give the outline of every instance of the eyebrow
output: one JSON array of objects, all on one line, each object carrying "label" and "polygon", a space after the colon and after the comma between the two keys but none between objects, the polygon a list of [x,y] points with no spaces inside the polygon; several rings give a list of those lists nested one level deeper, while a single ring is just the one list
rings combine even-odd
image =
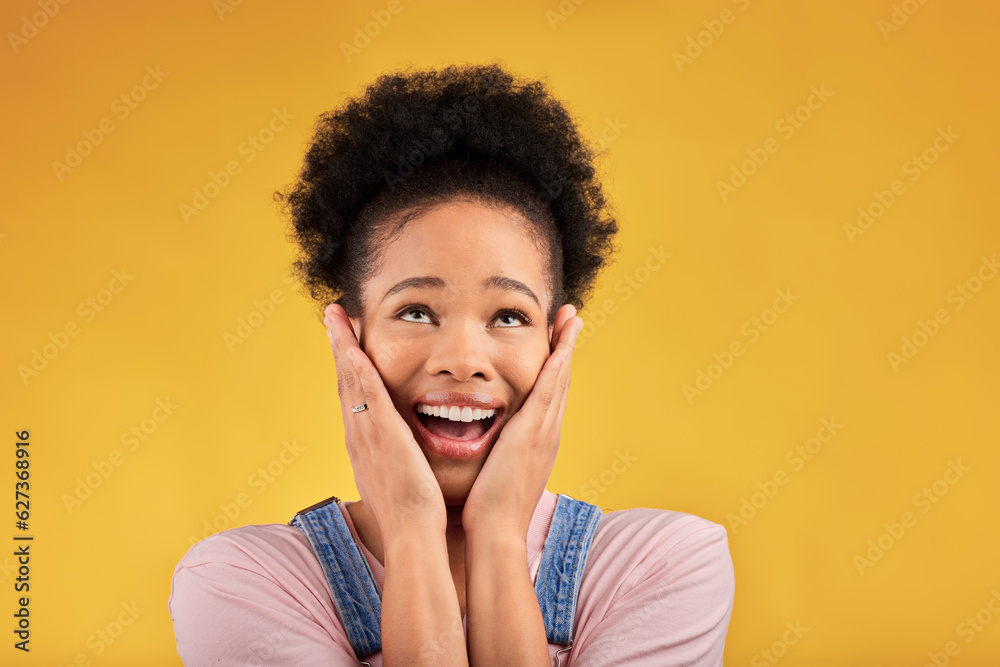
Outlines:
[{"label": "eyebrow", "polygon": [[[483,281],[483,287],[487,289],[497,289],[521,293],[529,297],[541,308],[540,301],[533,291],[525,284],[515,279],[499,275],[493,275]],[[391,287],[382,298],[382,302],[392,295],[408,288],[443,288],[447,285],[442,278],[434,276],[420,276],[403,280]]]}]

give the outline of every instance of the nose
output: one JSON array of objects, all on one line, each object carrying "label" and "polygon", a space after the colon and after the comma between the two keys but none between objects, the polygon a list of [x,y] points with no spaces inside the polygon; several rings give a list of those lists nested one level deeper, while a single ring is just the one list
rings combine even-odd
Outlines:
[{"label": "nose", "polygon": [[476,377],[486,381],[493,380],[494,371],[490,358],[490,341],[488,332],[474,321],[461,321],[453,320],[440,327],[426,363],[426,371],[433,376],[445,372],[453,375],[456,380],[464,382]]}]

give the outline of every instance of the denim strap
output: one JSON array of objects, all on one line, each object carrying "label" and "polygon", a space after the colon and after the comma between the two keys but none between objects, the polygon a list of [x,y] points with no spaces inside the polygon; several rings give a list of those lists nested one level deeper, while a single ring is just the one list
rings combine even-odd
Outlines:
[{"label": "denim strap", "polygon": [[[339,498],[332,497],[297,513],[289,523],[305,533],[321,565],[342,620],[345,632],[359,660],[381,650],[381,595],[369,566],[354,539],[339,508]],[[603,511],[597,506],[559,494],[536,578],[535,589],[545,625],[548,642],[563,645],[571,645],[578,593],[592,540]]]},{"label": "denim strap", "polygon": [[593,537],[603,512],[598,506],[574,499],[564,494],[559,494],[556,507],[544,546],[541,560],[536,578],[535,587],[545,625],[548,643],[570,645],[573,637],[575,612],[580,585]]},{"label": "denim strap", "polygon": [[366,560],[357,545],[339,507],[340,499],[332,497],[297,513],[289,523],[304,532],[318,558],[340,615],[345,632],[358,659],[362,659],[381,650],[381,594]]}]

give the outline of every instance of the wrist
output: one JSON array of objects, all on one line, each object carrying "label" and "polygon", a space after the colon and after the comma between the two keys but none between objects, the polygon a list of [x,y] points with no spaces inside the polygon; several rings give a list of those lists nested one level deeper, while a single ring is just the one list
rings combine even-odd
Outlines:
[{"label": "wrist", "polygon": [[463,529],[467,538],[471,536],[485,541],[511,539],[516,536],[523,542],[526,538],[527,532],[531,517],[531,513],[524,513],[520,510],[506,509],[497,509],[486,512],[480,509],[470,513],[468,505],[462,516]]},{"label": "wrist", "polygon": [[466,533],[466,542],[467,564],[486,561],[494,562],[499,559],[512,559],[518,562],[526,562],[527,549],[526,534],[520,530],[481,530]]},{"label": "wrist", "polygon": [[412,528],[406,528],[385,536],[383,541],[386,561],[405,559],[421,561],[426,560],[434,560],[442,554],[447,558],[447,544],[444,532],[440,531]]}]

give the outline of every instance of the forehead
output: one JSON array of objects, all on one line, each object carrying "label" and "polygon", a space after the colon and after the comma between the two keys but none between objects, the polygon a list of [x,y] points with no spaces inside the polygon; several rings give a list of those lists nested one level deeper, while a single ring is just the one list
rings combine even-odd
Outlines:
[{"label": "forehead", "polygon": [[494,276],[501,276],[522,282],[538,295],[542,309],[546,308],[549,295],[547,276],[549,259],[532,226],[518,213],[473,202],[457,201],[439,205],[408,221],[398,233],[382,247],[378,267],[367,283],[365,290],[376,306],[388,289],[400,281],[414,277],[433,276],[442,278],[449,287],[461,290],[482,291],[484,280]]}]

